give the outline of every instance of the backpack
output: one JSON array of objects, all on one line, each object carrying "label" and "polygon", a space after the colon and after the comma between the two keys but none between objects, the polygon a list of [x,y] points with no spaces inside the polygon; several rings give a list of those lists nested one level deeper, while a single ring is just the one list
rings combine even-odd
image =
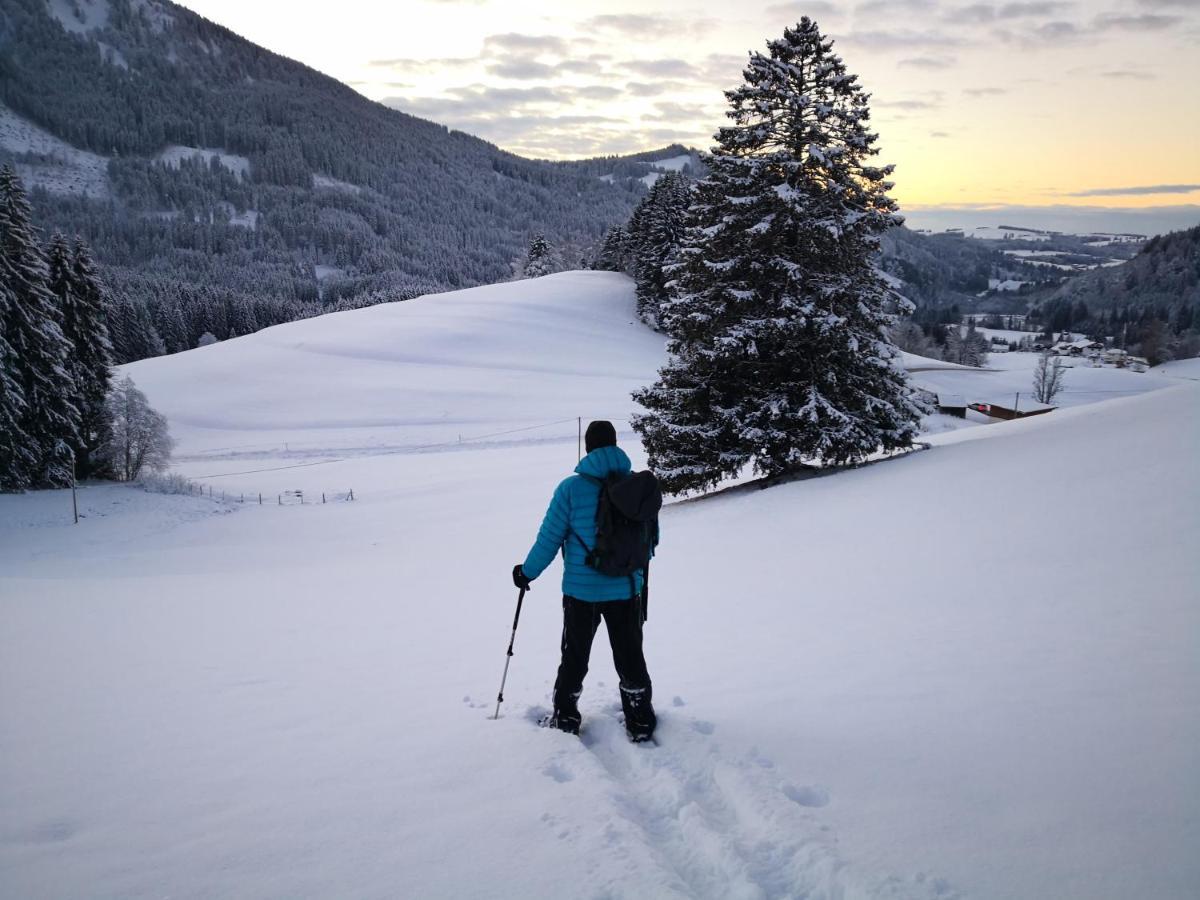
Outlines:
[{"label": "backpack", "polygon": [[584,475],[601,486],[596,515],[596,546],[590,549],[576,533],[576,538],[585,549],[587,565],[605,575],[613,577],[629,577],[632,585],[634,572],[646,569],[658,538],[658,514],[662,506],[662,493],[656,477],[649,471],[628,474],[612,473],[603,482]]}]

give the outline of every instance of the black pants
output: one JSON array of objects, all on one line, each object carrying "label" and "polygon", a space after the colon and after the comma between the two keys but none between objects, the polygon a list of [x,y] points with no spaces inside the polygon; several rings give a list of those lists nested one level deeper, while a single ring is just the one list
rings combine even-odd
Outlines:
[{"label": "black pants", "polygon": [[620,684],[620,693],[628,731],[648,736],[653,733],[656,723],[652,705],[652,688],[643,653],[640,605],[637,600],[587,602],[568,596],[563,596],[564,621],[561,650],[562,655],[554,690],[554,710],[560,719],[579,720],[578,701],[588,668],[592,644],[601,619],[605,622]]}]

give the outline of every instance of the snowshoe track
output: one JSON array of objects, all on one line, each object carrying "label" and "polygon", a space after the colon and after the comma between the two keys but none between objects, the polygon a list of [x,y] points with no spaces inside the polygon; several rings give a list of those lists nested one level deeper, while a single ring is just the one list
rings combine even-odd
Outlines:
[{"label": "snowshoe track", "polygon": [[[543,773],[561,783],[587,773],[588,766],[597,767],[611,807],[603,811],[605,851],[624,859],[630,874],[597,885],[596,900],[653,896],[750,900],[885,898],[955,898],[960,895],[943,881],[923,874],[911,879],[876,877],[856,869],[840,857],[832,830],[820,820],[819,810],[830,802],[829,791],[818,785],[796,785],[756,751],[736,759],[724,756],[714,736],[716,725],[672,712],[660,713],[657,743],[630,743],[615,704],[603,711],[586,711],[580,739],[556,750],[542,768]],[[648,865],[659,870],[651,881],[640,869]],[[546,710],[534,707],[527,716],[536,721]]]}]

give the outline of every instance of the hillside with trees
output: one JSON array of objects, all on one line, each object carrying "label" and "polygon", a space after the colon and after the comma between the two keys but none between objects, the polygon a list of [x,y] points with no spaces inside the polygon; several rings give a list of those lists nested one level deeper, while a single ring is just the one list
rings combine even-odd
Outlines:
[{"label": "hillside with trees", "polygon": [[278,56],[179,6],[158,0],[128,0],[51,6],[44,0],[6,0],[0,13],[0,162],[12,163],[29,190],[37,220],[48,230],[80,235],[91,247],[118,300],[117,316],[132,335],[126,347],[114,339],[117,362],[192,347],[206,331],[221,339],[320,311],[506,279],[534,233],[542,233],[573,266],[612,223],[624,220],[645,191],[650,160],[688,152],[676,146],[635,159],[601,158],[573,164],[526,160],[471,136],[382,106],[302,64]]}]

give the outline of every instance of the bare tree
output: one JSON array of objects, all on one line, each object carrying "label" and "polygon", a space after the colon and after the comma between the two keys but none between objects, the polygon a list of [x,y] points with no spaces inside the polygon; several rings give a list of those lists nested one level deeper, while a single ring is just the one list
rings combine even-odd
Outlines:
[{"label": "bare tree", "polygon": [[168,466],[174,443],[168,432],[167,419],[149,406],[146,396],[136,387],[132,379],[126,375],[109,394],[108,405],[113,424],[111,441],[103,448],[104,456],[119,481],[134,481],[145,470],[161,472]]},{"label": "bare tree", "polygon": [[1050,404],[1062,389],[1065,372],[1059,357],[1048,352],[1042,352],[1034,374],[1034,392],[1037,402],[1045,404]]}]

